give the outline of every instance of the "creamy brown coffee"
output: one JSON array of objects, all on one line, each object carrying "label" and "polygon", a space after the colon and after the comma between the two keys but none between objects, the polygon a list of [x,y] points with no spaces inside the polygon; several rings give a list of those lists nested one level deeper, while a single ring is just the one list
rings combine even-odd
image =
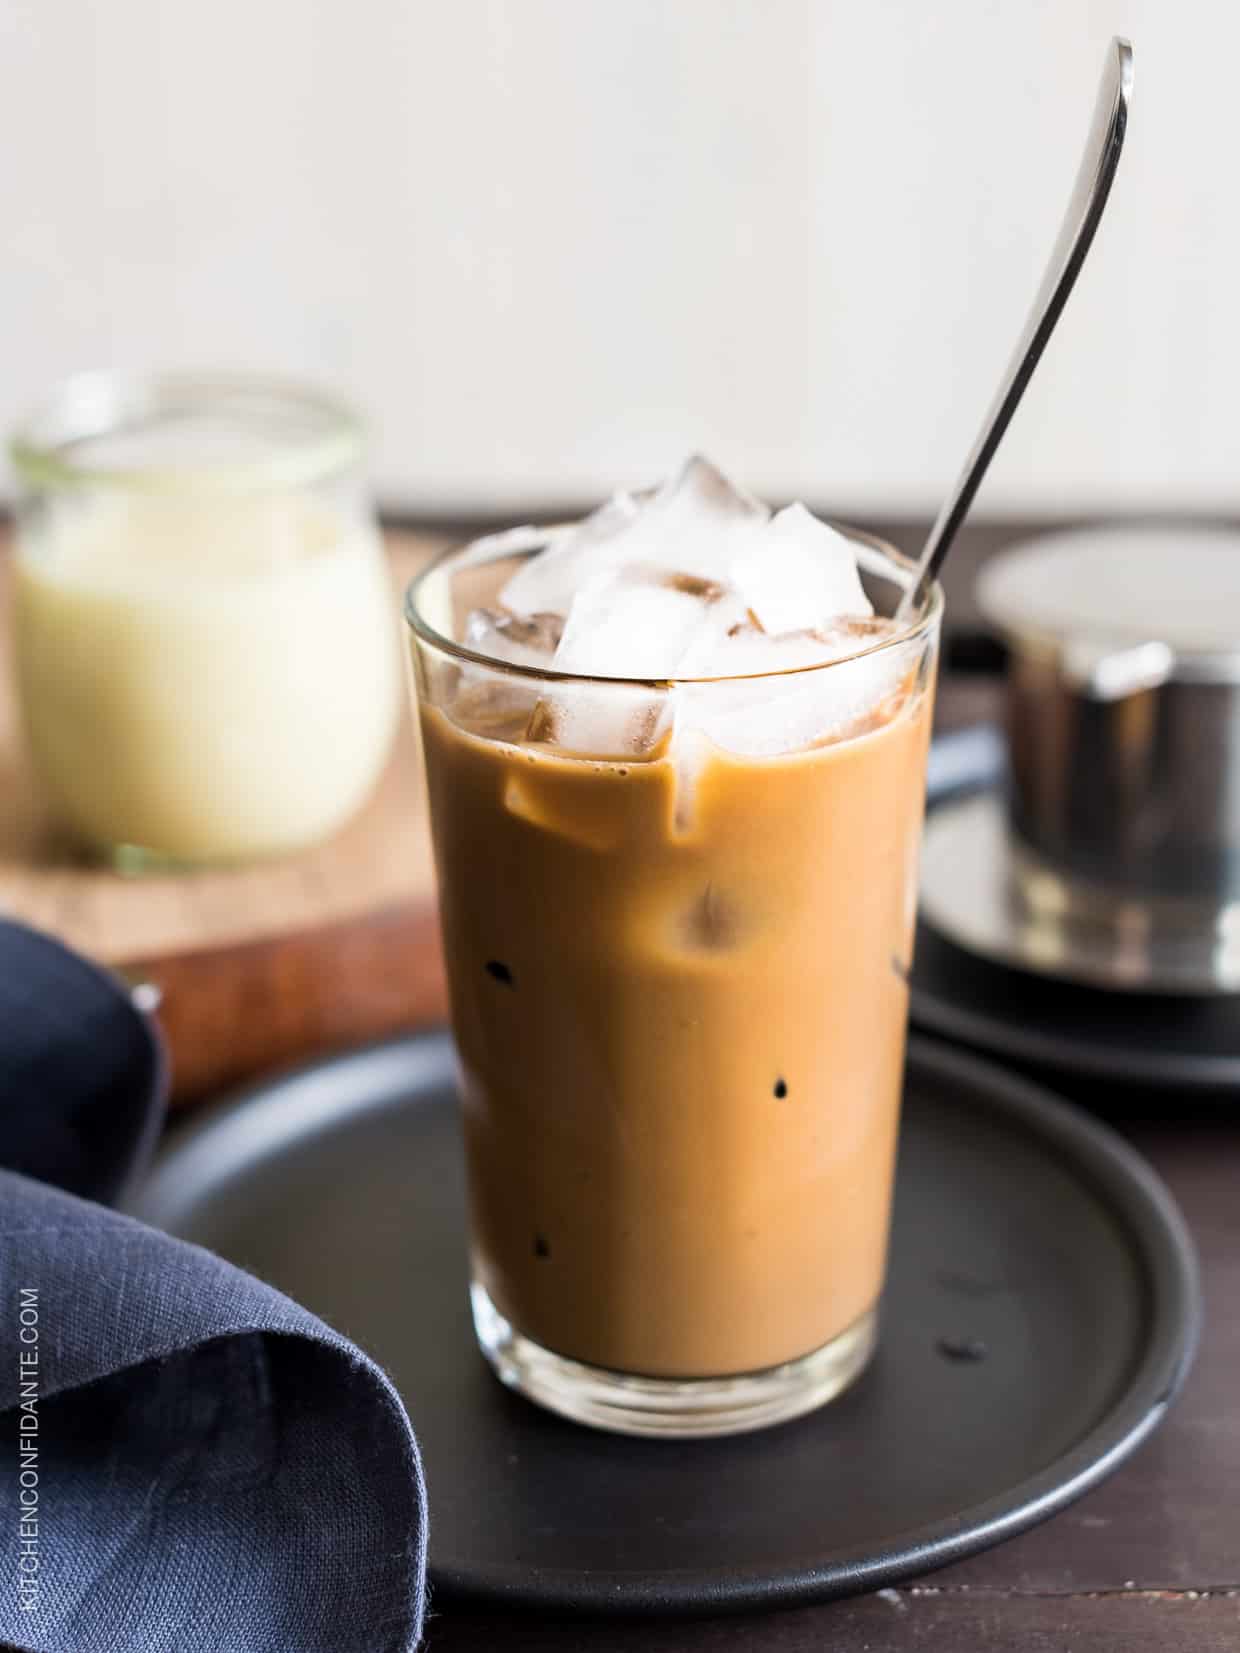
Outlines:
[{"label": "creamy brown coffee", "polygon": [[[646,725],[647,744],[631,751],[567,751],[556,739],[582,723],[564,715],[563,687],[516,680],[497,689],[466,667],[450,668],[451,690],[423,691],[421,713],[455,1035],[461,1056],[475,1278],[514,1328],[556,1354],[620,1372],[679,1379],[756,1372],[821,1349],[873,1311],[882,1287],[901,1084],[917,860],[933,690],[933,636],[915,657],[892,650],[763,683],[696,684],[681,698],[614,686],[619,715],[594,708],[600,732]],[[800,729],[811,687],[851,672],[869,695],[843,694],[843,713],[811,744],[773,754],[752,731],[726,750],[728,722],[771,710],[780,729]],[[532,653],[562,648],[561,627],[500,614],[472,624]],[[863,616],[850,621],[852,651],[879,643],[894,627]]]}]

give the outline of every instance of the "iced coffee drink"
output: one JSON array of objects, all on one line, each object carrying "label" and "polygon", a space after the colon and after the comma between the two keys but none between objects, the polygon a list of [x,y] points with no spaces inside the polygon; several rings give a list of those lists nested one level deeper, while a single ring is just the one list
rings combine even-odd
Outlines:
[{"label": "iced coffee drink", "polygon": [[484,1351],[504,1380],[554,1410],[616,1430],[675,1435],[722,1433],[777,1422],[827,1401],[860,1372],[872,1348],[883,1278],[904,1049],[909,961],[939,612],[938,593],[909,625],[890,620],[911,576],[908,563],[875,540],[830,528],[797,505],[773,515],[696,458],[668,485],[645,496],[619,496],[582,523],[552,531],[517,530],[450,553],[413,586],[409,606],[461,1087],[470,1194],[475,1325]]}]

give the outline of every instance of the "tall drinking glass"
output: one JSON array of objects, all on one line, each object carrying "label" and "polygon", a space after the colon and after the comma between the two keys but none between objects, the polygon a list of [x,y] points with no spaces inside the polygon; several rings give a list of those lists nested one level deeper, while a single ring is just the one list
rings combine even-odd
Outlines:
[{"label": "tall drinking glass", "polygon": [[[588,679],[494,659],[460,642],[468,612],[488,602],[520,563],[503,536],[446,554],[414,583],[407,598],[461,1087],[471,1209],[473,1318],[481,1347],[504,1382],[559,1413],[616,1431],[671,1436],[723,1434],[774,1423],[825,1403],[856,1377],[873,1351],[884,1271],[906,1030],[907,988],[941,596],[896,635],[860,631],[855,656],[767,677],[671,683]],[[893,616],[912,565],[880,541],[849,532],[876,615]],[[795,733],[819,720],[832,732],[800,747]],[[770,751],[782,728],[795,749]]]}]

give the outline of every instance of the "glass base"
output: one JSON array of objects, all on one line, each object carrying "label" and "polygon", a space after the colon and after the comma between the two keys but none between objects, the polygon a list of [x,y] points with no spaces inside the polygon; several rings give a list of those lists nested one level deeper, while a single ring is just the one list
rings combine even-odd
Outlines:
[{"label": "glass base", "polygon": [[832,1400],[857,1378],[869,1360],[876,1344],[877,1314],[872,1309],[824,1346],[792,1361],[760,1371],[721,1378],[679,1379],[648,1378],[602,1368],[560,1356],[516,1331],[496,1307],[486,1290],[475,1281],[471,1287],[471,1304],[477,1340],[500,1380],[527,1398],[564,1417],[599,1428],[630,1435],[681,1438],[720,1436],[760,1429],[798,1417]]}]

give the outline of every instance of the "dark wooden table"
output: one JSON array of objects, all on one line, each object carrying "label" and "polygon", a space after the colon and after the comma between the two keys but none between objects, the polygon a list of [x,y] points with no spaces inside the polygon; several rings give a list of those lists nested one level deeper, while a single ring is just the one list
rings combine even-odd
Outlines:
[{"label": "dark wooden table", "polygon": [[[1171,1094],[1134,1117],[1114,1096],[1107,1100],[1112,1120],[1150,1160],[1179,1200],[1200,1251],[1208,1323],[1195,1367],[1166,1424],[1111,1479],[1041,1527],[986,1553],[901,1587],[857,1599],[771,1614],[697,1620],[627,1621],[559,1620],[470,1610],[446,1600],[434,1603],[426,1642],[430,1653],[570,1653],[867,1653],[1081,1653],[1236,1653],[1240,1648],[1240,1096],[1205,1107]],[[1027,531],[1027,524],[991,524],[968,530],[949,567],[948,598],[961,655],[969,655],[968,631],[977,619],[969,595],[977,564],[995,547]],[[940,695],[944,725],[958,724],[995,710],[994,682],[953,674]],[[904,548],[916,548],[921,524],[877,525]]]}]

